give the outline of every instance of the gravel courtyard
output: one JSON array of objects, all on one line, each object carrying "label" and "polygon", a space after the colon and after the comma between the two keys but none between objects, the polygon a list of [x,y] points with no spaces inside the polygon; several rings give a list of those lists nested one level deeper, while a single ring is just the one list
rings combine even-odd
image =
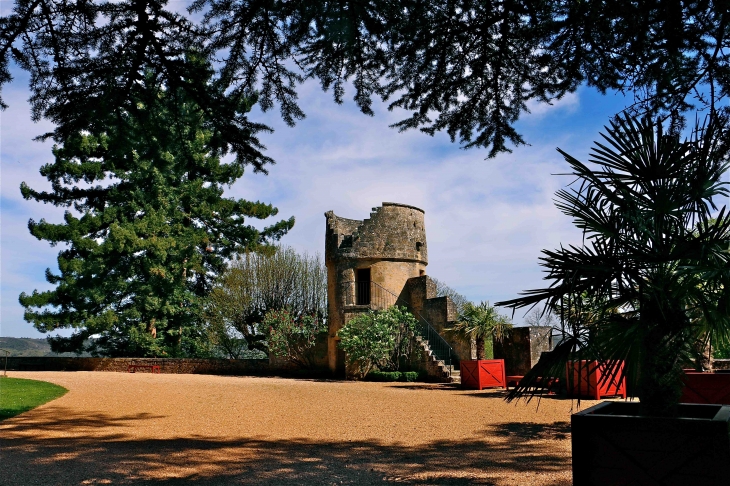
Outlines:
[{"label": "gravel courtyard", "polygon": [[[434,485],[571,485],[570,414],[577,409],[574,401],[550,398],[528,403],[504,403],[504,390],[470,391],[439,384],[378,383],[139,373],[67,372],[10,372],[9,376],[49,381],[69,389],[69,394],[26,413],[0,423],[0,485],[194,484],[266,484],[365,485],[387,483]],[[597,402],[581,401],[581,409]]]}]

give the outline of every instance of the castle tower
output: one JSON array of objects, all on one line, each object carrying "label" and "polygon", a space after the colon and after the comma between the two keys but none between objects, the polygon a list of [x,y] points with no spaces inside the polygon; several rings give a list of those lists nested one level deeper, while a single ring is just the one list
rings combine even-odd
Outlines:
[{"label": "castle tower", "polygon": [[425,275],[425,268],[428,262],[423,210],[409,205],[385,202],[370,213],[370,217],[364,220],[355,220],[338,217],[331,211],[325,212],[326,222],[325,261],[328,273],[328,318],[329,324],[328,351],[329,367],[334,373],[344,374],[344,355],[337,345],[337,331],[343,327],[347,321],[359,313],[374,309],[382,309],[392,306],[403,293],[409,279]]}]

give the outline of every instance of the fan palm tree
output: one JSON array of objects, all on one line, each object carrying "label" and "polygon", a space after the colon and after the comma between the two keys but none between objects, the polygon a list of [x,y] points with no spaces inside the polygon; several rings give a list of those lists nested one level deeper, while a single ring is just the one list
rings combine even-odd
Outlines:
[{"label": "fan palm tree", "polygon": [[682,388],[683,367],[691,360],[693,347],[708,334],[714,340],[726,340],[730,334],[730,217],[724,206],[718,213],[717,199],[728,195],[727,183],[720,180],[727,167],[726,133],[716,129],[723,125],[712,119],[703,126],[697,125],[690,139],[681,142],[678,136],[664,131],[660,122],[623,115],[611,123],[603,142],[594,142],[589,166],[560,150],[576,179],[571,186],[557,192],[556,206],[584,232],[584,244],[543,251],[541,259],[550,287],[526,291],[517,299],[496,303],[514,309],[544,304],[546,309],[572,307],[570,303],[588,299],[596,310],[590,320],[570,319],[563,322],[565,338],[552,354],[530,373],[508,399],[531,395],[537,376],[562,376],[566,362],[588,357],[609,362],[626,361],[625,374],[640,399],[643,414],[658,416],[676,416]]},{"label": "fan palm tree", "polygon": [[513,326],[507,317],[498,313],[496,309],[487,302],[481,302],[478,306],[468,301],[464,306],[463,312],[459,315],[458,322],[451,330],[465,335],[476,340],[476,344],[477,360],[485,360],[485,338],[491,338],[501,342],[509,333]]}]

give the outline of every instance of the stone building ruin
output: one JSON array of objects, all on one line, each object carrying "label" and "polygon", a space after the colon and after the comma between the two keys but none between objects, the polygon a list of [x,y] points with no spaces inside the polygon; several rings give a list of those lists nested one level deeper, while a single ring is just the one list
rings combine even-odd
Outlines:
[{"label": "stone building ruin", "polygon": [[469,341],[443,331],[454,325],[457,318],[456,307],[449,297],[436,297],[436,285],[426,274],[428,256],[423,210],[406,204],[386,202],[379,207],[373,208],[369,218],[362,220],[347,219],[335,215],[333,211],[326,212],[325,262],[328,274],[328,362],[330,370],[337,376],[345,375],[345,354],[338,346],[337,332],[358,313],[384,309],[396,304],[406,306],[417,318],[422,331],[417,339],[424,349],[423,368],[436,378],[449,378],[448,360],[457,365],[459,359],[472,359],[472,348]]}]

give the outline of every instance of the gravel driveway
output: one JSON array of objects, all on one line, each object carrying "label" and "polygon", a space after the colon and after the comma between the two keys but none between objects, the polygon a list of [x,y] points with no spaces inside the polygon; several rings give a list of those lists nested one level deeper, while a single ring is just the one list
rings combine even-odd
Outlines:
[{"label": "gravel driveway", "polygon": [[[256,485],[331,484],[362,485],[393,483],[428,485],[571,485],[570,416],[576,404],[570,400],[549,398],[538,402],[506,404],[504,390],[467,391],[450,385],[352,382],[172,374],[81,372],[10,372],[10,376],[50,381],[69,389],[69,394],[26,413],[0,423],[0,485],[194,484],[245,484]],[[582,408],[597,403],[587,400],[581,403]]]}]

